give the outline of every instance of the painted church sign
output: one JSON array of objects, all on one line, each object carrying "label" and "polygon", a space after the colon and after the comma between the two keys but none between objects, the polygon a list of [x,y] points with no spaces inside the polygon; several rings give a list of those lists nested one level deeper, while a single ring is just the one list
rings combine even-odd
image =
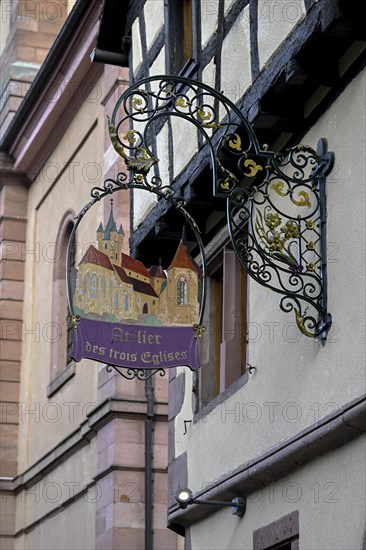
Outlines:
[{"label": "painted church sign", "polygon": [[165,269],[160,265],[147,266],[125,253],[125,236],[122,224],[118,226],[114,218],[112,198],[109,217],[105,227],[101,222],[97,228],[95,242],[85,247],[81,256],[73,267],[70,243],[68,256],[70,321],[74,328],[70,357],[78,362],[84,358],[93,359],[115,368],[124,368],[135,373],[140,370],[158,370],[171,367],[187,366],[193,370],[199,369],[197,341],[202,329],[197,322],[200,315],[200,297],[202,281],[201,269],[190,255],[183,241],[179,243],[170,264]]}]

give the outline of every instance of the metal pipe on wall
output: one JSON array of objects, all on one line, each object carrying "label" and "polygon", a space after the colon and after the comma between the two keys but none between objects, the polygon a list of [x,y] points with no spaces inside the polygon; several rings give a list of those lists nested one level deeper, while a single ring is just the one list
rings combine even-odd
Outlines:
[{"label": "metal pipe on wall", "polygon": [[147,404],[147,408],[145,422],[145,550],[153,550],[153,478],[153,474],[152,470],[153,466],[153,432],[154,410],[154,391],[152,378],[150,377],[145,382],[145,393]]}]

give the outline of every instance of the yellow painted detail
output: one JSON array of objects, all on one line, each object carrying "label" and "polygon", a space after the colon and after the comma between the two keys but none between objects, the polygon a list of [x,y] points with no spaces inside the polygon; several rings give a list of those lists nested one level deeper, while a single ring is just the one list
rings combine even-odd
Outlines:
[{"label": "yellow painted detail", "polygon": [[238,151],[242,151],[241,144],[241,139],[239,135],[235,133],[235,135],[234,133],[235,139],[229,140],[229,144],[230,148],[234,149]]},{"label": "yellow painted detail", "polygon": [[248,177],[253,177],[256,175],[258,171],[262,171],[263,169],[263,167],[251,159],[246,159],[244,163],[244,166],[250,170],[244,174]]}]

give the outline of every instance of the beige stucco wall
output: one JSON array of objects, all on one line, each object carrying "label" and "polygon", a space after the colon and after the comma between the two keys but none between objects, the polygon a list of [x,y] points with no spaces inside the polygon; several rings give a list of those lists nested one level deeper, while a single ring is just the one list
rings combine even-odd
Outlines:
[{"label": "beige stucco wall", "polygon": [[10,28],[10,23],[11,15],[13,12],[13,7],[9,0],[6,2],[1,2],[0,7],[0,55],[1,55],[5,47],[9,32]]},{"label": "beige stucco wall", "polygon": [[[223,42],[221,58],[221,79],[220,90],[227,98],[236,103],[243,95],[252,82],[250,65],[250,46],[249,5],[241,13]],[[220,117],[225,114],[223,109],[220,109]]]},{"label": "beige stucco wall", "polygon": [[[299,538],[300,548],[311,550],[327,549],[340,550],[361,549],[364,531],[365,505],[365,483],[363,458],[365,446],[365,436],[339,449],[317,459],[309,465],[282,479],[274,485],[270,485],[248,497],[246,515],[242,518],[233,516],[229,508],[224,508],[207,519],[196,524],[191,528],[192,546],[195,550],[219,550],[226,548],[249,550],[253,548],[253,531],[281,518],[295,510],[299,510]],[[209,480],[207,476],[202,478],[202,483]]]},{"label": "beige stucco wall", "polygon": [[144,16],[146,24],[146,31],[147,47],[150,48],[160,31],[163,25],[164,17],[164,0],[147,0],[144,5]]},{"label": "beige stucco wall", "polygon": [[142,61],[142,53],[141,40],[139,26],[139,19],[137,17],[132,26],[132,64],[133,72],[135,73],[139,67]]},{"label": "beige stucco wall", "polygon": [[[20,492],[17,497],[17,531],[43,518],[49,513],[74,497],[78,497],[88,504],[87,508],[92,508],[96,501],[103,498],[101,484],[92,484],[93,478],[96,474],[96,460],[97,446],[95,437],[90,443],[71,456],[48,474],[43,477],[41,481]],[[45,532],[52,528],[47,520],[47,527],[41,525],[35,529]],[[61,542],[66,547],[67,543],[64,536]],[[93,541],[94,531],[89,539]],[[90,486],[86,494],[85,489]],[[73,530],[77,531],[77,524]],[[75,506],[71,503],[70,507]]]},{"label": "beige stucco wall", "polygon": [[306,12],[303,0],[295,0],[290,2],[276,1],[260,0],[258,4],[258,44],[260,68],[263,69],[277,49],[294,28],[301,20],[305,15]]},{"label": "beige stucco wall", "polygon": [[[51,549],[58,550],[70,549],[81,550],[88,548],[95,548],[95,502],[99,494],[95,489],[91,488],[88,492],[83,495],[80,499],[76,500],[69,506],[63,509],[61,513],[48,518],[46,523],[42,523],[29,533],[16,539],[15,546],[15,550],[20,550],[26,548],[29,550],[47,550]],[[59,486],[52,486],[52,481],[45,490],[46,499],[57,498],[57,490],[62,491],[66,494],[73,489],[71,485],[66,485],[64,476],[61,476],[63,481]],[[35,507],[34,502],[35,496],[26,494],[22,497],[31,504],[28,509]],[[71,482],[75,480],[75,475],[68,478]],[[41,490],[40,497],[40,501],[44,500]]]},{"label": "beige stucco wall", "polygon": [[[249,281],[249,330],[248,363],[257,367],[246,385],[199,423],[183,438],[183,421],[192,417],[190,383],[186,385],[186,397],[182,412],[176,417],[176,456],[188,450],[189,487],[194,491],[201,489],[202,479],[213,480],[295,434],[365,392],[364,361],[364,304],[359,289],[364,287],[364,230],[359,223],[363,218],[365,179],[364,171],[365,127],[364,117],[359,116],[365,105],[365,73],[354,80],[302,141],[316,148],[317,138],[328,136],[329,149],[335,152],[335,167],[327,182],[328,212],[329,310],[332,314],[334,324],[325,346],[301,335],[291,314],[282,313],[279,307],[279,295],[270,292],[253,281]],[[237,443],[236,451],[224,443],[229,440]]]},{"label": "beige stucco wall", "polygon": [[[74,118],[67,134],[62,139],[30,188],[28,204],[28,224],[26,248],[27,254],[25,284],[24,329],[22,356],[22,363],[25,367],[22,376],[20,403],[22,413],[19,434],[19,472],[25,470],[58,442],[76,429],[81,421],[86,420],[84,404],[96,402],[97,376],[98,366],[89,361],[82,362],[76,366],[76,376],[48,400],[46,393],[50,380],[51,340],[57,337],[52,329],[52,292],[55,257],[55,244],[60,222],[65,212],[70,209],[78,212],[90,198],[90,188],[101,183],[103,175],[104,118],[99,96],[98,101],[86,101]],[[96,219],[103,220],[102,207],[99,203],[93,209],[93,214],[85,216],[77,235],[77,240],[84,243],[95,239]],[[74,421],[69,423],[69,407],[73,407]],[[75,406],[64,404],[71,401]],[[101,82],[98,88],[102,94]],[[33,410],[36,414],[27,414]]]}]

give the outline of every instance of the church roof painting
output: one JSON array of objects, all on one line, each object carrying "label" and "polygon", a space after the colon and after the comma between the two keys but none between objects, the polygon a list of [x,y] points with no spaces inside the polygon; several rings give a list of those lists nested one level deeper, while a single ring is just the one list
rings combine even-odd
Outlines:
[{"label": "church roof painting", "polygon": [[122,282],[132,285],[134,291],[151,296],[156,297],[158,296],[150,283],[135,279],[128,276],[125,269],[137,272],[138,268],[142,274],[145,275],[145,273],[141,267],[142,265],[149,278],[150,275],[145,267],[138,261],[124,254],[123,255],[123,261],[124,263],[127,257],[129,261],[123,267],[116,265],[112,265],[108,256],[102,252],[98,250],[92,245],[90,245],[86,253],[78,265],[85,264],[89,264],[101,266],[112,271],[114,270]]},{"label": "church roof painting", "polygon": [[93,245],[90,245],[87,251],[79,263],[79,265],[86,264],[91,264],[101,266],[112,271],[113,271],[113,267],[108,256],[95,248]]},{"label": "church roof painting", "polygon": [[200,274],[200,269],[196,263],[191,257],[188,252],[182,240],[181,240],[178,247],[174,257],[170,265],[167,269],[168,271],[173,268],[183,268],[190,269],[199,274]]},{"label": "church roof painting", "polygon": [[161,265],[158,266],[154,265],[149,268],[149,273],[151,277],[154,277],[166,279],[166,275]]},{"label": "church roof painting", "polygon": [[128,271],[132,271],[150,279],[151,275],[147,269],[142,262],[131,257],[124,253],[122,253],[122,259],[121,263],[122,267]]}]

